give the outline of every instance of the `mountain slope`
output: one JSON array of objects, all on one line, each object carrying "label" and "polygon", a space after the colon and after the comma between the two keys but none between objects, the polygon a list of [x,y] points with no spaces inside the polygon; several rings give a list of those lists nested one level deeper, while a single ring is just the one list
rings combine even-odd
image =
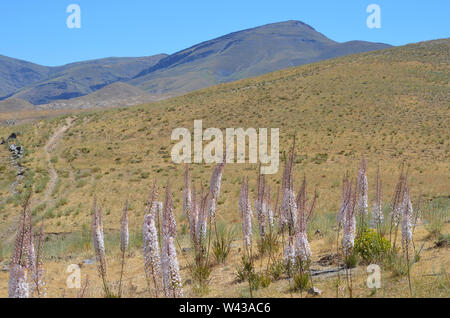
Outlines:
[{"label": "mountain slope", "polygon": [[0,100],[0,112],[15,112],[29,110],[35,110],[35,106],[27,101],[21,99],[15,98],[8,98],[4,100]]},{"label": "mountain slope", "polygon": [[21,88],[41,81],[47,78],[50,68],[21,60],[16,59],[0,55],[0,97],[10,95]]},{"label": "mountain slope", "polygon": [[358,41],[339,43],[331,40],[308,25],[298,21],[285,21],[233,33],[202,43],[164,58],[155,65],[140,73],[130,83],[138,86],[151,93],[186,92],[221,83],[259,75],[284,68],[305,64],[344,55],[386,48],[390,45]]},{"label": "mountain slope", "polygon": [[137,87],[121,82],[115,82],[96,91],[88,95],[83,96],[67,100],[62,100],[52,101],[51,103],[37,106],[40,109],[52,110],[57,109],[84,109],[108,107],[128,106],[156,101],[169,96],[163,95],[152,95]]},{"label": "mountain slope", "polygon": [[[52,155],[59,158],[54,167],[64,176],[54,200],[67,199],[67,204],[51,211],[60,217],[46,219],[46,226],[55,231],[68,231],[70,223],[75,222],[80,226],[87,221],[85,213],[65,215],[65,210],[88,211],[94,195],[107,199],[105,210],[112,209],[106,220],[109,229],[120,224],[121,207],[131,193],[136,211],[142,212],[138,202],[144,202],[155,177],[162,186],[170,179],[172,188],[176,193],[175,208],[180,211],[184,166],[172,163],[171,151],[175,141],[170,140],[173,129],[185,127],[193,133],[193,120],[203,120],[203,128],[276,128],[280,128],[280,168],[278,174],[266,177],[275,195],[281,181],[284,153],[291,146],[293,134],[297,136],[295,181],[297,186],[305,173],[311,185],[310,194],[317,188],[320,194],[317,207],[317,212],[335,212],[340,208],[342,175],[348,170],[355,177],[362,154],[367,157],[371,196],[377,166],[380,165],[383,182],[383,197],[390,203],[402,162],[409,167],[412,195],[416,198],[421,190],[425,201],[438,196],[448,196],[450,192],[448,163],[450,159],[450,146],[448,112],[450,101],[448,81],[450,77],[450,38],[343,57],[279,71],[257,77],[224,84],[149,104],[119,109],[91,111],[73,115],[79,118]],[[240,218],[236,208],[242,176],[255,176],[257,165],[241,164],[228,164],[225,169],[218,212],[219,218],[238,222]],[[39,140],[45,140],[49,130],[56,129],[65,121],[61,119],[39,123],[40,130],[31,126],[20,128],[24,132],[23,143],[31,155],[24,160],[37,181],[45,177],[39,158]],[[196,177],[196,185],[208,184],[212,165],[192,164],[192,176]],[[0,185],[0,199],[7,199],[7,191]],[[11,132],[3,128],[3,137]]]},{"label": "mountain slope", "polygon": [[[25,100],[35,105],[50,104],[55,101],[71,99],[87,95],[110,84],[121,81],[140,88],[151,94],[179,94],[222,83],[259,75],[285,68],[309,63],[344,55],[386,48],[390,46],[385,44],[356,41],[340,43],[331,40],[308,25],[298,21],[286,21],[262,26],[229,34],[194,46],[169,56],[162,54],[150,57],[138,58],[110,58],[69,64],[64,66],[49,68],[11,59],[14,63],[14,68],[7,63],[0,64],[0,76],[9,79],[0,85],[0,98],[12,96]],[[26,77],[25,79],[15,80],[17,76]]]},{"label": "mountain slope", "polygon": [[14,97],[26,100],[36,105],[45,104],[55,100],[64,99],[70,99],[89,94],[112,83],[119,81],[127,81],[143,70],[155,64],[167,55],[162,54],[149,57],[133,58],[109,58],[69,64],[64,66],[51,68],[47,79],[31,86],[22,89],[14,95]]}]

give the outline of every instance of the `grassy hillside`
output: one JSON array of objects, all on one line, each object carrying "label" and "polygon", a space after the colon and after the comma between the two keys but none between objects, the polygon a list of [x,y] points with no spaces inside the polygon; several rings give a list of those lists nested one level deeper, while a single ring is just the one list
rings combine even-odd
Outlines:
[{"label": "grassy hillside", "polygon": [[[23,183],[34,186],[34,214],[36,221],[45,219],[46,232],[60,233],[69,240],[51,244],[51,255],[92,255],[88,237],[72,243],[70,234],[88,232],[93,195],[99,197],[104,208],[105,228],[114,234],[120,225],[119,220],[124,202],[128,199],[131,203],[130,226],[134,233],[140,233],[143,214],[143,206],[154,177],[162,186],[170,179],[181,233],[186,233],[186,222],[180,218],[184,167],[170,162],[171,145],[170,136],[173,128],[186,127],[192,130],[194,119],[203,119],[203,127],[279,127],[281,158],[290,145],[293,135],[297,135],[295,182],[297,190],[303,173],[308,178],[310,191],[318,189],[317,219],[311,225],[309,231],[321,230],[321,237],[311,238],[313,245],[327,249],[332,239],[335,216],[340,205],[342,176],[347,170],[355,177],[361,156],[365,155],[368,161],[369,201],[373,197],[375,172],[380,164],[385,204],[390,203],[401,164],[405,163],[410,173],[410,189],[414,200],[422,193],[426,203],[443,202],[444,220],[448,219],[448,198],[450,194],[449,138],[450,72],[450,39],[442,39],[374,52],[355,55],[284,70],[258,77],[221,85],[163,101],[129,108],[79,113],[19,126],[0,129],[0,135],[5,136],[12,131],[21,131],[19,139],[26,149],[23,165],[29,169]],[[250,176],[250,189],[253,201],[256,181],[256,165],[234,165],[225,166],[220,200],[217,209],[218,219],[237,226],[240,222],[237,206],[241,176]],[[9,165],[7,149],[0,148],[3,173],[0,185],[1,221],[0,232],[5,238],[19,211],[20,193],[11,196],[8,185],[15,177]],[[75,119],[51,153],[46,153],[44,146],[56,129],[65,125],[68,117]],[[194,183],[209,183],[212,165],[192,165],[192,174]],[[47,201],[41,202],[51,178],[49,171],[54,168],[58,177]],[[281,184],[282,161],[278,174],[267,177],[273,191]],[[3,254],[8,256],[8,248],[4,247]]]}]

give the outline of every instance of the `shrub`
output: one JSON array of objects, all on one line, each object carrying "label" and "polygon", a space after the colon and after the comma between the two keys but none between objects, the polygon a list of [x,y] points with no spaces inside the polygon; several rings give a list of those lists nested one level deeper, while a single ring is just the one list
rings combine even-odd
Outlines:
[{"label": "shrub", "polygon": [[359,257],[357,252],[355,250],[352,254],[345,257],[344,261],[346,268],[353,268],[357,266],[359,261]]},{"label": "shrub", "polygon": [[293,286],[291,286],[291,290],[294,291],[299,291],[301,292],[308,289],[311,285],[310,276],[308,272],[296,272],[293,277]]},{"label": "shrub", "polygon": [[271,264],[269,270],[274,281],[280,279],[284,271],[284,265],[282,260],[277,260]]},{"label": "shrub", "polygon": [[206,264],[203,263],[199,264],[194,263],[191,267],[190,270],[192,275],[193,283],[194,284],[193,288],[196,293],[200,295],[204,295],[208,293],[210,280],[210,275],[212,271],[212,268]]},{"label": "shrub", "polygon": [[391,248],[391,244],[388,240],[381,236],[374,230],[366,230],[360,237],[356,238],[355,243],[355,251],[362,259],[366,264],[376,263],[382,261],[389,252]]},{"label": "shrub", "polygon": [[213,244],[213,253],[217,262],[224,264],[229,254],[231,248],[231,244],[234,239],[236,235],[234,227],[227,230],[224,223],[217,223],[217,237]]},{"label": "shrub", "polygon": [[257,244],[259,253],[260,255],[273,254],[277,252],[279,248],[278,236],[276,232],[277,231],[272,230],[267,232],[265,237],[263,239],[259,240]]},{"label": "shrub", "polygon": [[237,278],[239,282],[242,282],[248,280],[250,276],[254,273],[254,268],[252,262],[250,258],[245,256],[242,256],[241,263],[241,265],[237,267]]}]

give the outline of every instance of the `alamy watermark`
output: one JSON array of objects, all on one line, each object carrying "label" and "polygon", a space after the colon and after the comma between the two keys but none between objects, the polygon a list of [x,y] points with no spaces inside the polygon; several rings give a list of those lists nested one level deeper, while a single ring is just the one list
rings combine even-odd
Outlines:
[{"label": "alamy watermark", "polygon": [[76,289],[80,289],[81,287],[81,270],[79,265],[75,264],[71,264],[67,266],[66,271],[66,272],[71,274],[67,276],[66,280],[66,284],[67,288],[71,289],[75,288]]},{"label": "alamy watermark", "polygon": [[377,4],[371,4],[367,7],[366,12],[371,14],[367,17],[366,23],[367,27],[371,29],[375,28],[380,29],[381,27],[381,9],[379,5]]},{"label": "alamy watermark", "polygon": [[[202,120],[194,120],[194,126],[193,137],[188,128],[177,128],[172,131],[171,140],[177,142],[172,149],[171,154],[173,163],[221,163],[225,157],[226,163],[246,163],[246,142],[248,139],[248,163],[258,163],[258,158],[261,165],[261,174],[274,174],[278,172],[279,164],[279,128],[270,128],[270,155],[268,151],[269,146],[268,137],[268,128],[248,128],[245,130],[242,128],[225,128],[225,151],[224,148],[224,135],[221,129],[215,128],[208,128],[203,131]],[[203,148],[203,141],[209,142]],[[192,140],[193,142],[193,153],[192,150]]]},{"label": "alamy watermark", "polygon": [[77,4],[71,4],[66,8],[66,12],[71,14],[67,17],[66,24],[69,29],[73,29],[75,28],[80,29],[81,27],[81,9],[79,5]]},{"label": "alamy watermark", "polygon": [[368,288],[371,289],[375,288],[377,289],[381,288],[381,270],[379,265],[375,264],[370,264],[367,268],[367,273],[369,273],[369,275],[366,282]]}]

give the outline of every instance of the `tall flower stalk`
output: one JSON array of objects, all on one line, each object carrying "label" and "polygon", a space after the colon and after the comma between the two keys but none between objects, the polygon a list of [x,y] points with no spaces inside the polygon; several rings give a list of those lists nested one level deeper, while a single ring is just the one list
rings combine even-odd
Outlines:
[{"label": "tall flower stalk", "polygon": [[146,203],[145,213],[143,225],[143,246],[144,268],[148,284],[150,290],[150,278],[153,282],[154,288],[154,294],[157,299],[159,296],[159,292],[162,288],[161,273],[161,260],[159,243],[158,234],[156,226],[156,216],[158,212],[158,206],[157,201],[158,193],[156,187],[156,180]]},{"label": "tall flower stalk", "polygon": [[[339,256],[339,245],[340,229],[344,226],[347,208],[347,206],[351,197],[351,184],[349,180],[349,175],[348,170],[343,178],[342,187],[342,194],[341,205],[337,215],[336,221],[337,225],[336,238],[336,255]],[[340,273],[338,270],[338,280],[336,286],[336,296],[338,299],[339,295]]]},{"label": "tall flower stalk", "polygon": [[[390,232],[389,239],[392,245],[392,249],[395,251],[396,244],[397,238],[398,226],[401,220],[402,213],[402,209],[405,187],[407,180],[407,174],[405,174],[402,167],[400,175],[396,186],[392,203],[392,209],[390,214],[391,218],[390,227]],[[395,235],[393,240],[392,235]]]},{"label": "tall flower stalk", "polygon": [[375,197],[373,201],[372,210],[372,221],[376,227],[378,235],[381,237],[382,233],[381,232],[381,223],[382,225],[384,219],[382,201],[382,184],[379,167],[378,166],[377,171],[375,186]]},{"label": "tall flower stalk", "polygon": [[128,218],[128,202],[126,202],[126,203],[123,210],[121,221],[120,243],[121,257],[121,269],[119,285],[119,289],[118,296],[121,297],[122,295],[122,281],[124,269],[126,258],[126,251],[128,250],[129,242]]},{"label": "tall flower stalk", "polygon": [[166,193],[163,211],[162,230],[162,254],[161,258],[164,289],[166,297],[172,297],[176,298],[183,297],[182,283],[179,268],[175,243],[177,232],[172,197],[169,182],[166,188]]},{"label": "tall flower stalk", "polygon": [[27,267],[31,265],[29,261],[30,257],[29,253],[31,249],[29,245],[30,226],[27,225],[29,210],[29,197],[24,204],[22,213],[20,217],[19,224],[11,261],[9,274],[8,297],[11,298],[28,298],[30,294],[29,290],[29,286],[27,278]]},{"label": "tall flower stalk", "polygon": [[286,162],[283,173],[282,190],[282,197],[280,215],[280,229],[283,231],[287,229],[290,236],[294,235],[296,223],[297,223],[297,209],[294,189],[293,176],[295,160],[295,137],[293,143],[293,144]]},{"label": "tall flower stalk", "polygon": [[242,182],[241,187],[239,202],[239,209],[242,220],[243,243],[244,251],[247,256],[251,258],[252,252],[252,212],[249,193],[248,190],[248,178],[243,178]]},{"label": "tall flower stalk", "polygon": [[347,197],[345,201],[345,207],[343,227],[343,237],[342,241],[343,251],[344,255],[346,258],[351,256],[353,252],[355,236],[356,234],[356,221],[355,212],[356,194],[353,190],[351,184],[349,184],[348,189],[346,193]]},{"label": "tall flower stalk", "polygon": [[357,197],[358,203],[357,210],[357,214],[360,220],[359,225],[360,230],[359,235],[362,235],[365,230],[367,225],[368,211],[368,184],[366,170],[367,172],[367,166],[365,158],[363,156],[361,163],[358,173],[357,186]]},{"label": "tall flower stalk", "polygon": [[195,186],[192,193],[192,211],[190,221],[190,230],[192,243],[194,247],[195,257],[195,261],[198,266],[206,266],[203,262],[207,263],[207,236],[208,218],[207,211],[208,193],[205,195],[203,187],[201,189],[200,194],[196,193]]},{"label": "tall flower stalk", "polygon": [[354,192],[350,183],[349,184],[346,193],[344,221],[343,224],[343,237],[342,241],[343,251],[346,266],[345,267],[347,280],[347,284],[350,295],[352,298],[352,279],[351,270],[349,271],[348,261],[350,257],[352,257],[353,253],[356,230],[356,224],[355,211],[356,199],[357,195],[356,191],[357,185]]},{"label": "tall flower stalk", "polygon": [[309,243],[307,237],[306,228],[312,217],[315,208],[316,202],[318,195],[316,190],[314,196],[314,197],[309,208],[307,208],[307,188],[306,179],[304,176],[303,182],[301,188],[297,197],[297,212],[298,218],[296,231],[295,250],[295,254],[298,259],[305,264],[309,261],[312,254]]},{"label": "tall flower stalk", "polygon": [[17,234],[14,245],[9,274],[8,295],[11,298],[26,298],[35,296],[39,297],[45,297],[45,284],[43,279],[44,271],[41,267],[41,247],[43,232],[43,223],[41,224],[37,251],[35,250],[34,239],[34,234],[32,224],[32,217],[30,207],[30,196],[27,196],[24,203],[22,212],[20,216]]},{"label": "tall flower stalk", "polygon": [[220,194],[221,182],[223,171],[226,164],[226,159],[224,154],[222,162],[218,163],[215,167],[211,176],[210,183],[209,193],[208,198],[208,205],[207,209],[208,217],[213,220],[214,226],[216,221],[216,203],[219,198]]},{"label": "tall flower stalk", "polygon": [[93,242],[94,250],[97,264],[98,276],[102,279],[105,295],[110,298],[111,294],[107,279],[107,266],[105,252],[104,234],[103,227],[103,216],[101,207],[97,207],[97,200],[95,197],[94,199],[92,211],[92,222],[91,226],[92,228]]},{"label": "tall flower stalk", "polygon": [[410,253],[410,247],[412,242],[413,236],[413,224],[414,219],[413,214],[412,203],[410,198],[408,186],[405,185],[403,196],[402,207],[402,247],[403,255],[406,261],[407,267],[408,280],[410,292],[412,296],[412,289],[410,273],[410,263],[409,259]]},{"label": "tall flower stalk", "polygon": [[188,164],[186,164],[185,171],[184,181],[183,198],[183,212],[185,216],[189,218],[189,216],[192,206],[191,182],[190,170]]},{"label": "tall flower stalk", "polygon": [[260,173],[260,167],[257,180],[257,195],[254,206],[257,222],[258,220],[260,238],[262,243],[266,239],[266,235],[271,233],[273,228],[274,224],[273,212],[271,206],[271,194],[270,187],[266,183],[265,176]]}]

